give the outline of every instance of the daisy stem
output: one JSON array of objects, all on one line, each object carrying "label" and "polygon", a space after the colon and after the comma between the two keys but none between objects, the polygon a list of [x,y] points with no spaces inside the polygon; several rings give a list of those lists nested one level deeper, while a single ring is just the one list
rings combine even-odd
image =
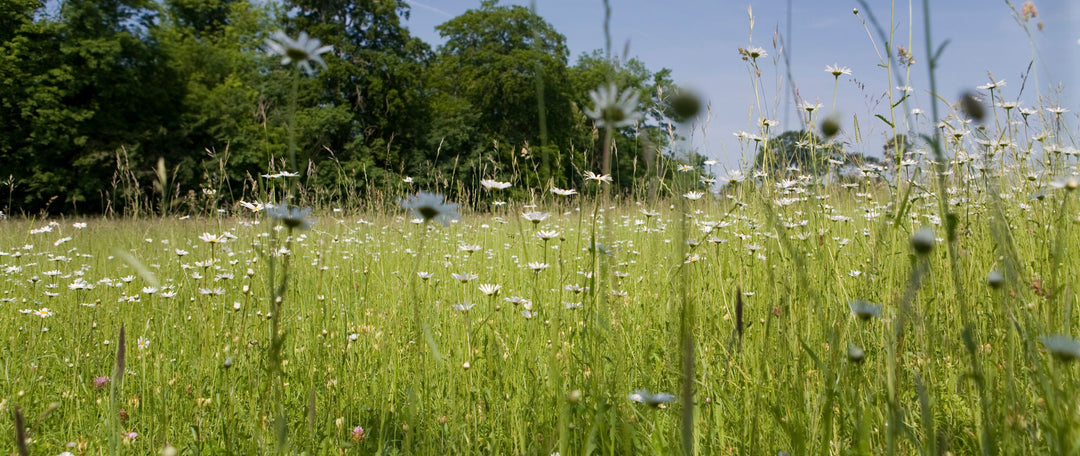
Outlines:
[{"label": "daisy stem", "polygon": [[[280,329],[281,311],[289,277],[289,256],[285,254],[282,264],[282,275],[279,283],[274,282],[274,253],[271,253],[270,266],[271,301],[270,338],[268,350],[268,379],[272,400],[273,427],[277,442],[275,449],[276,454],[287,454],[287,425],[284,412],[284,377],[281,354],[285,338]],[[286,251],[290,250],[292,228],[288,228],[286,235]]]},{"label": "daisy stem", "polygon": [[288,128],[289,154],[291,172],[299,172],[296,160],[296,147],[295,132],[296,110],[299,86],[300,76],[299,70],[294,68],[292,71],[293,75],[292,86],[290,97],[288,116]]},{"label": "daisy stem", "polygon": [[613,138],[613,126],[609,124],[605,126],[604,133],[604,139],[601,150],[601,174],[611,176],[611,156],[612,150],[611,145]]},{"label": "daisy stem", "polygon": [[838,84],[838,77],[840,76],[834,76],[834,93],[832,107],[832,109],[835,113],[837,100]]}]

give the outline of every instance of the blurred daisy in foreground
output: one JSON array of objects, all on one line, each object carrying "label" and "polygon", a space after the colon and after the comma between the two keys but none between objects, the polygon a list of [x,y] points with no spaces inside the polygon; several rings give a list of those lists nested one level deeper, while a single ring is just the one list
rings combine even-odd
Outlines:
[{"label": "blurred daisy in foreground", "polygon": [[675,401],[675,396],[668,393],[651,393],[644,389],[640,389],[627,396],[632,401],[658,408],[662,408],[666,407],[666,404]]},{"label": "blurred daisy in foreground", "polygon": [[1064,189],[1069,191],[1077,189],[1080,185],[1080,176],[1072,175],[1065,175],[1055,179],[1049,183],[1050,187],[1054,189]]},{"label": "blurred daisy in foreground", "polygon": [[1042,336],[1040,341],[1050,354],[1062,361],[1074,361],[1080,358],[1080,342],[1068,336],[1057,334],[1059,335]]},{"label": "blurred daisy in foreground", "polygon": [[641,113],[637,109],[639,98],[639,94],[635,89],[629,88],[620,92],[613,83],[604,85],[590,92],[589,96],[593,102],[593,108],[585,110],[585,114],[594,120],[598,127],[605,127],[620,128],[634,125],[641,117]]},{"label": "blurred daisy in foreground", "polygon": [[332,46],[322,46],[319,39],[309,37],[306,32],[301,32],[299,36],[294,40],[279,30],[266,40],[271,55],[282,56],[281,65],[287,65],[294,62],[309,75],[313,75],[315,71],[311,64],[313,62],[324,68],[328,67],[320,55],[332,50]]},{"label": "blurred daisy in foreground", "polygon": [[280,222],[286,227],[290,229],[308,230],[313,222],[307,217],[313,209],[310,207],[301,208],[297,207],[290,207],[286,204],[284,205],[276,205],[269,208],[266,212],[269,217]]},{"label": "blurred daisy in foreground", "polygon": [[425,222],[433,220],[437,221],[445,225],[451,220],[461,219],[459,213],[457,212],[458,204],[445,202],[443,195],[421,191],[418,193],[400,201],[401,207],[407,210],[414,216],[421,219]]}]

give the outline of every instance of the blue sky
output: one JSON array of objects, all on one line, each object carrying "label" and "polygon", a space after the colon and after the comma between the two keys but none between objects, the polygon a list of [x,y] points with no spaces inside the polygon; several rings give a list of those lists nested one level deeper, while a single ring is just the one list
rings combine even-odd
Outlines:
[{"label": "blue sky", "polygon": [[[790,58],[793,82],[802,101],[823,103],[823,114],[836,113],[843,119],[844,131],[840,139],[849,142],[848,149],[876,155],[892,130],[874,114],[888,115],[889,74],[880,66],[874,44],[884,56],[884,44],[872,26],[873,42],[852,8],[860,7],[860,16],[869,22],[868,12],[855,1],[814,0],[731,1],[709,0],[610,0],[612,51],[622,56],[624,49],[652,69],[671,68],[676,83],[697,89],[711,104],[711,115],[702,135],[699,125],[689,146],[721,162],[721,169],[733,167],[750,158],[733,135],[739,131],[758,132],[758,111],[748,64],[740,59],[737,48],[751,45],[764,48],[769,55],[758,63],[762,72],[760,98],[768,110],[768,117],[781,122],[775,131],[802,128],[790,98],[783,55]],[[1029,22],[1034,40],[1030,40],[1004,0],[933,0],[931,10],[933,41],[949,40],[938,69],[938,94],[950,101],[993,78],[1007,81],[1002,91],[1007,100],[1020,99],[1023,106],[1035,107],[1037,91],[1067,109],[1073,126],[1079,108],[1072,84],[1080,73],[1080,6],[1071,0],[1035,1],[1040,15]],[[579,54],[604,47],[602,0],[535,0],[536,11],[567,38],[572,64]],[[929,88],[921,2],[910,3],[897,0],[895,12],[889,12],[890,2],[869,0],[876,18],[888,28],[890,13],[895,15],[894,41],[912,50],[915,60],[908,83],[916,92],[906,109],[919,108],[929,113]],[[407,24],[412,34],[437,47],[442,41],[433,27],[480,4],[479,0],[407,0],[413,7]],[[849,67],[853,75],[840,77],[835,112],[832,108],[834,80],[824,67],[833,64]],[[1021,95],[1022,77],[1035,55],[1035,65]],[[530,5],[530,0],[501,0],[502,4]],[[783,52],[773,43],[777,33],[783,36]],[[748,7],[753,9],[754,29],[750,35]],[[854,137],[854,119],[858,120],[859,141]],[[791,6],[790,36],[787,31],[789,2]],[[1038,20],[1044,23],[1043,31],[1035,30]],[[1023,1],[1012,2],[1018,10]],[[1062,83],[1064,90],[1054,91]]]}]

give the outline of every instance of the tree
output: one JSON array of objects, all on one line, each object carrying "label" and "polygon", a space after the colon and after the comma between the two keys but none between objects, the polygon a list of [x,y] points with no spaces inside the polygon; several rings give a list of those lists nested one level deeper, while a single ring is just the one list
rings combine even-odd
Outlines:
[{"label": "tree", "polygon": [[910,139],[906,134],[901,133],[895,135],[883,145],[883,155],[885,162],[895,167],[899,165],[904,155],[912,150],[913,145]]},{"label": "tree", "polygon": [[270,69],[279,67],[279,62],[264,56],[263,48],[266,31],[277,27],[268,8],[256,6],[247,1],[199,0],[166,0],[158,24],[152,31],[155,41],[159,43],[165,55],[165,63],[174,74],[182,88],[174,136],[171,141],[154,150],[175,174],[170,176],[170,193],[207,187],[224,192],[239,188],[246,177],[266,172],[271,156],[284,156],[286,133],[277,120],[282,105],[290,80]]},{"label": "tree", "polygon": [[115,193],[116,154],[123,145],[136,164],[141,163],[145,150],[165,142],[174,124],[178,93],[173,76],[162,64],[161,48],[145,33],[152,25],[151,5],[137,0],[67,0],[60,3],[59,18],[43,15],[44,2],[4,2],[4,22],[14,28],[2,28],[0,79],[0,161],[17,172],[15,191],[9,196],[18,211],[31,212],[46,208],[104,210]]},{"label": "tree", "polygon": [[166,0],[165,5],[165,10],[176,26],[189,30],[195,38],[201,38],[205,34],[215,35],[230,24],[230,17],[235,17],[235,13],[239,10],[250,9],[251,3],[246,1],[228,0]]},{"label": "tree", "polygon": [[[637,126],[618,130],[613,140],[612,171],[615,186],[620,189],[639,188],[661,168],[658,164],[664,160],[674,160],[673,156],[661,153],[674,139],[669,137],[676,117],[668,102],[668,98],[680,90],[671,78],[671,71],[665,68],[653,73],[639,60],[634,58],[621,62],[606,57],[601,49],[581,55],[570,73],[572,92],[571,98],[575,106],[577,131],[575,143],[587,147],[593,151],[582,166],[595,170],[600,170],[599,152],[602,148],[602,132],[582,112],[591,106],[590,92],[605,84],[613,83],[619,88],[634,88],[639,91],[639,110],[644,114]],[[695,157],[684,157],[692,161]]]},{"label": "tree", "polygon": [[834,172],[836,178],[843,180],[855,179],[862,175],[867,166],[875,165],[880,166],[880,159],[857,152],[847,152],[841,143],[833,141],[824,141],[814,133],[809,131],[789,130],[763,142],[754,162],[754,169],[764,170],[774,175],[782,175],[790,169],[797,169],[798,173],[824,177],[827,173]]},{"label": "tree", "polygon": [[[593,162],[605,145],[584,111],[590,105],[589,92],[610,81],[639,90],[644,118],[638,125],[620,130],[612,140],[616,188],[633,188],[671,164],[671,111],[664,98],[677,90],[667,69],[653,73],[639,61],[612,62],[597,52],[582,56],[571,69],[564,37],[530,9],[488,1],[438,27],[447,42],[435,53],[401,25],[410,12],[406,0],[285,0],[281,3],[225,0],[0,0],[0,161],[13,170],[14,190],[8,190],[6,212],[101,211],[162,201],[204,188],[232,200],[246,196],[240,184],[267,171],[280,171],[295,131],[298,167],[306,184],[329,190],[315,193],[333,198],[358,195],[357,186],[386,187],[409,175],[419,184],[467,193],[488,176],[516,182],[518,188],[579,187],[583,170],[599,170]],[[265,54],[265,38],[280,29],[292,37],[303,31],[333,47],[325,68],[309,77]],[[165,161],[167,186],[159,185],[158,159]],[[149,198],[153,191],[167,192],[169,198]],[[57,4],[59,15],[47,14]]]},{"label": "tree", "polygon": [[824,175],[830,168],[830,160],[844,164],[849,158],[844,152],[842,146],[835,142],[827,142],[811,131],[788,130],[762,143],[754,161],[754,168],[763,170],[775,174],[779,174],[791,167],[796,167],[803,173],[819,176]]},{"label": "tree", "polygon": [[304,157],[319,157],[324,164],[331,158],[337,161],[336,166],[321,169],[324,182],[352,181],[365,176],[375,184],[387,184],[390,175],[421,173],[427,147],[424,128],[429,119],[423,75],[425,63],[431,54],[428,45],[410,35],[400,19],[408,16],[409,8],[405,0],[288,0],[286,7],[290,13],[285,20],[289,32],[294,36],[302,30],[334,47],[331,55],[326,58],[328,69],[318,72],[316,83],[304,88],[304,117],[316,120],[307,126],[307,142],[299,145]]},{"label": "tree", "polygon": [[572,116],[568,94],[567,59],[568,53],[564,37],[538,15],[522,6],[501,6],[492,0],[484,0],[478,9],[472,9],[436,28],[447,41],[439,50],[432,66],[429,80],[437,104],[435,118],[448,119],[448,123],[438,128],[443,135],[456,126],[471,134],[467,137],[450,137],[452,142],[443,144],[444,167],[459,163],[471,163],[470,167],[455,174],[467,181],[478,181],[482,174],[505,173],[514,168],[531,185],[539,185],[554,177],[567,163],[561,157],[571,146]]}]

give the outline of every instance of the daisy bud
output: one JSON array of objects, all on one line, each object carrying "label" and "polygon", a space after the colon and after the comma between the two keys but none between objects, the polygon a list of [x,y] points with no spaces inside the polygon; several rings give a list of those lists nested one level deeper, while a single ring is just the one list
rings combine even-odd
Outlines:
[{"label": "daisy bud", "polygon": [[916,231],[911,238],[911,243],[912,247],[918,254],[923,255],[928,254],[933,248],[935,241],[936,241],[934,231],[926,226]]},{"label": "daisy bud", "polygon": [[854,345],[849,345],[847,351],[847,357],[849,361],[857,364],[861,364],[864,360],[865,356],[864,350]]},{"label": "daisy bud", "polygon": [[974,121],[980,122],[984,119],[986,112],[982,104],[976,96],[972,92],[967,92],[962,95],[960,102],[961,111]]},{"label": "daisy bud", "polygon": [[691,93],[681,92],[673,97],[670,102],[670,106],[678,117],[676,118],[683,120],[692,118],[697,115],[701,108],[701,101],[697,96]]},{"label": "daisy bud", "polygon": [[568,394],[567,398],[567,402],[572,405],[575,405],[579,403],[582,397],[582,392],[579,390],[573,390]]},{"label": "daisy bud", "polygon": [[833,137],[839,133],[840,128],[840,124],[839,120],[835,114],[827,117],[821,124],[821,131],[825,138],[829,139]]}]

